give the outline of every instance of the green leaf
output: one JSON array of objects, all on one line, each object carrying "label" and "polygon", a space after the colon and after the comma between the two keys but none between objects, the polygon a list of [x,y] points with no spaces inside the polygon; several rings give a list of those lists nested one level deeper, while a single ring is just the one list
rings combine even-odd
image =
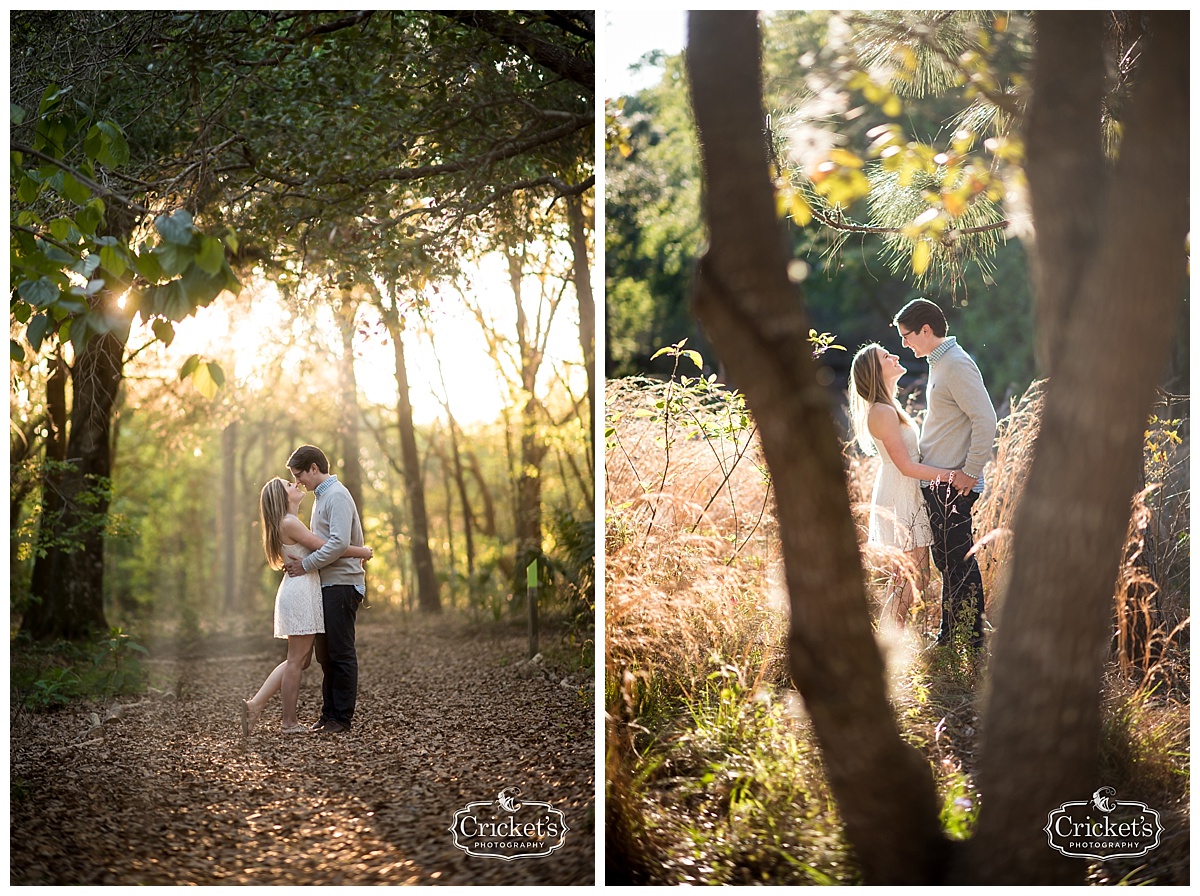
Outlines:
[{"label": "green leaf", "polygon": [[42,277],[35,281],[27,280],[18,285],[18,294],[33,306],[41,308],[49,305],[59,298],[60,292],[59,286],[47,277]]},{"label": "green leaf", "polygon": [[157,317],[152,324],[152,329],[156,338],[162,342],[167,346],[171,344],[175,336],[175,332],[174,327],[171,322]]},{"label": "green leaf", "polygon": [[17,300],[12,307],[12,313],[13,317],[18,323],[23,324],[27,323],[32,313],[32,307],[25,302]]},{"label": "green leaf", "polygon": [[25,357],[25,353],[23,347],[14,340],[10,339],[10,359],[18,363],[24,361]]},{"label": "green leaf", "polygon": [[10,123],[13,125],[18,125],[22,124],[25,118],[25,112],[23,108],[15,104],[10,102]]},{"label": "green leaf", "polygon": [[188,302],[193,308],[208,306],[226,287],[226,279],[224,275],[208,276],[197,266],[191,266],[181,278],[181,283]]},{"label": "green leaf", "polygon": [[77,213],[74,219],[74,222],[79,231],[89,237],[93,237],[102,220],[102,213],[96,209],[93,203],[89,202],[86,206]]},{"label": "green leaf", "polygon": [[190,247],[185,245],[180,245],[168,242],[164,242],[153,250],[153,254],[158,258],[160,269],[160,277],[173,277],[181,274],[191,266],[194,257]]},{"label": "green leaf", "polygon": [[44,115],[60,102],[63,96],[70,91],[70,87],[59,89],[56,84],[52,83],[46,88],[39,106],[39,115]]},{"label": "green leaf", "polygon": [[202,236],[200,250],[195,259],[195,263],[201,270],[210,275],[216,275],[221,269],[225,262],[224,247],[221,241],[215,237]]},{"label": "green leaf", "polygon": [[30,323],[26,332],[26,336],[35,353],[41,350],[40,348],[51,322],[47,314],[42,313],[35,316]]},{"label": "green leaf", "polygon": [[40,183],[27,172],[22,172],[17,189],[17,201],[24,203],[31,203],[36,199],[41,189]]},{"label": "green leaf", "polygon": [[101,266],[115,277],[120,278],[125,272],[128,266],[124,253],[113,246],[105,245],[100,248],[99,255]]},{"label": "green leaf", "polygon": [[198,365],[192,374],[191,378],[194,388],[203,396],[208,399],[212,399],[216,394],[220,385],[213,377],[211,369],[214,365],[210,363]]},{"label": "green leaf", "polygon": [[101,151],[96,160],[110,167],[118,167],[128,162],[129,158],[129,148],[123,131],[114,123],[106,121],[101,121],[96,126],[106,138]]},{"label": "green leaf", "polygon": [[81,258],[74,269],[84,276],[90,278],[100,266],[101,262],[99,255],[95,254],[90,254]]},{"label": "green leaf", "polygon": [[82,184],[74,177],[68,173],[64,173],[62,191],[63,195],[70,201],[78,205],[86,205],[92,197],[92,193],[90,189]]},{"label": "green leaf", "polygon": [[179,376],[181,381],[191,375],[196,370],[200,363],[199,355],[194,354],[185,361],[181,368]]},{"label": "green leaf", "polygon": [[137,255],[134,259],[134,267],[141,276],[152,283],[156,283],[163,279],[165,275],[158,257],[151,251]]},{"label": "green leaf", "polygon": [[[60,217],[52,221],[49,226],[49,230],[54,238],[62,242],[70,241],[71,232],[75,229],[74,223],[70,218]],[[78,232],[75,237],[78,238]]]},{"label": "green leaf", "polygon": [[698,369],[703,369],[703,362],[700,353],[694,350],[687,350],[682,353],[682,355],[688,358],[696,365]]},{"label": "green leaf", "polygon": [[168,215],[159,215],[155,221],[155,227],[167,242],[180,246],[188,246],[191,242],[194,230],[193,219],[190,213],[183,209],[179,209]]}]

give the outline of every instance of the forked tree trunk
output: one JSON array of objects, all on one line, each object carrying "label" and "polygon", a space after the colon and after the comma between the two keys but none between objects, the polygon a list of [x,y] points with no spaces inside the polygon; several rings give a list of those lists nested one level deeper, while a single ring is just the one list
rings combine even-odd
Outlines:
[{"label": "forked tree trunk", "polygon": [[[1087,800],[1099,786],[1100,682],[1111,631],[1114,587],[1141,463],[1145,422],[1150,414],[1185,288],[1188,221],[1188,15],[1184,13],[1153,13],[1118,160],[1110,178],[1088,183],[1100,196],[1099,229],[1038,253],[1082,274],[1073,280],[1042,276],[1038,301],[1053,309],[1071,309],[1058,341],[1060,347],[1047,392],[1036,451],[1016,517],[1010,581],[1003,599],[994,640],[979,781],[983,797],[978,833],[955,879],[989,883],[1082,883],[1082,861],[1068,862],[1048,847],[1043,829],[1049,812],[1068,800]],[[1070,65],[1090,53],[1079,40],[1099,41],[1098,13],[1038,13],[1034,94],[1070,104],[1069,94],[1053,94],[1049,87],[1073,76]],[[1071,179],[1039,170],[1051,161],[1032,151],[1038,144],[1030,134],[1030,183],[1040,185],[1034,223],[1041,243],[1044,220],[1061,215],[1078,221],[1093,213],[1093,199],[1077,204]],[[1057,133],[1057,139],[1087,144],[1099,139],[1098,130],[1088,129],[1076,134]],[[1072,114],[1057,105],[1034,117],[1030,127]],[[1104,70],[1092,64],[1082,76],[1101,80]],[[1081,145],[1074,154],[1094,156],[1094,147]]]},{"label": "forked tree trunk", "polygon": [[791,674],[804,699],[824,755],[826,771],[849,837],[869,883],[923,883],[936,879],[947,844],[940,831],[934,783],[926,760],[902,740],[887,697],[883,663],[874,639],[830,399],[817,382],[807,336],[809,325],[796,287],[787,278],[788,257],[771,187],[761,92],[760,40],[755,12],[693,12],[689,14],[688,70],[704,165],[704,210],[711,242],[698,267],[694,308],[707,334],[754,413],[773,482],[791,607],[789,657]]}]

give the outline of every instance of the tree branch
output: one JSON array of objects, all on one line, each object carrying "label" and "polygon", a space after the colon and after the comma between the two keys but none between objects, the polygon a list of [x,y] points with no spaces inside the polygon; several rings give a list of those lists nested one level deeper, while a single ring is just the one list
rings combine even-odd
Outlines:
[{"label": "tree branch", "polygon": [[10,141],[10,150],[30,155],[55,166],[67,173],[94,192],[107,196],[130,209],[145,215],[154,214],[151,210],[108,188],[89,178],[67,163],[20,143]]}]

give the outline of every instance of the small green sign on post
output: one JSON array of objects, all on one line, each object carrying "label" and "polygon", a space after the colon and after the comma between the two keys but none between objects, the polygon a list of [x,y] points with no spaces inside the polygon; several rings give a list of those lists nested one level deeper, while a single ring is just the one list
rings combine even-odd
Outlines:
[{"label": "small green sign on post", "polygon": [[529,658],[531,659],[538,654],[538,562],[536,557],[527,568],[527,600],[529,611]]}]

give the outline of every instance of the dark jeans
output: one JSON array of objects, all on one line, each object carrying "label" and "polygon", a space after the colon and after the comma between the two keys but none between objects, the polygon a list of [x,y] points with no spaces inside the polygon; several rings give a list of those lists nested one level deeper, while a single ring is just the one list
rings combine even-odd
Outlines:
[{"label": "dark jeans", "polygon": [[363,599],[353,585],[328,585],[322,587],[325,633],[315,636],[315,654],[323,672],[323,701],[320,722],[335,720],[349,726],[355,710],[357,692],[358,666],[355,645],[355,623],[357,610]]},{"label": "dark jeans", "polygon": [[966,640],[968,646],[978,649],[983,647],[983,586],[980,570],[974,556],[967,556],[974,546],[971,514],[973,505],[979,496],[975,491],[961,496],[949,484],[936,484],[921,489],[929,514],[934,539],[931,549],[934,562],[942,575],[942,615],[938,643],[944,645],[954,643],[954,629],[970,625],[970,633]]}]

